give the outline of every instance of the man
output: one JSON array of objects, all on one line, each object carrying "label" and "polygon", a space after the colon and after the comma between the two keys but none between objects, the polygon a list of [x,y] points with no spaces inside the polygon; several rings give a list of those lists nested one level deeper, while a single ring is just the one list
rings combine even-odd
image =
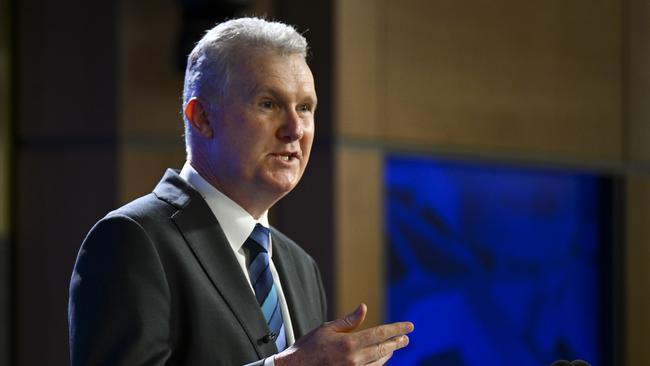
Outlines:
[{"label": "man", "polygon": [[252,18],[227,21],[208,31],[189,56],[184,88],[183,107],[186,135],[187,162],[180,172],[168,170],[153,192],[110,213],[93,227],[82,245],[71,280],[69,314],[72,365],[238,365],[250,363],[258,365],[379,365],[386,362],[394,350],[407,346],[411,323],[395,323],[358,331],[367,311],[364,304],[345,317],[325,324],[326,302],[317,265],[302,249],[268,224],[267,210],[297,185],[307,164],[314,135],[314,114],[317,102],[313,78],[305,60],[307,44],[304,38],[288,25]]}]

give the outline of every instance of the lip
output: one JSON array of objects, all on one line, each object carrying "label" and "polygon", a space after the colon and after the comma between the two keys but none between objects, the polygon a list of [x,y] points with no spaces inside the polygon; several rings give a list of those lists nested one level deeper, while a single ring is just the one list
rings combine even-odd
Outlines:
[{"label": "lip", "polygon": [[[270,156],[279,161],[282,163],[289,164],[299,161],[301,157],[299,152],[287,151],[281,151],[283,152],[279,152],[271,153]],[[284,159],[280,158],[284,156],[289,156],[289,160],[282,160]]]}]

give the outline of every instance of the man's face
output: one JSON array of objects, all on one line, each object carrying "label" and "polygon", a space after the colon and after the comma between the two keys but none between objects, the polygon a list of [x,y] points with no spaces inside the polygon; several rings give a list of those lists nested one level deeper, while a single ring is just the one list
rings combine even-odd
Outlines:
[{"label": "man's face", "polygon": [[211,160],[209,164],[217,188],[245,207],[251,200],[276,201],[294,188],[302,176],[307,164],[314,135],[314,114],[316,106],[316,96],[313,77],[304,59],[299,55],[282,56],[267,50],[244,48],[239,50],[232,68],[232,78],[220,105],[209,108],[208,117],[212,126],[214,135],[207,158]]}]

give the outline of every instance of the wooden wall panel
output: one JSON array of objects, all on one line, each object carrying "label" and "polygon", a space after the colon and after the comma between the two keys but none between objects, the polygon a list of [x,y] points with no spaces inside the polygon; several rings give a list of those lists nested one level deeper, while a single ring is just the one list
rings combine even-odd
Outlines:
[{"label": "wooden wall panel", "polygon": [[627,135],[626,147],[629,168],[627,176],[626,197],[626,251],[625,276],[626,282],[626,306],[625,317],[626,321],[625,348],[627,365],[643,365],[650,364],[650,350],[645,343],[650,331],[650,316],[646,313],[650,303],[650,232],[650,170],[646,168],[650,165],[650,87],[650,3],[646,0],[629,0],[625,2],[625,28],[626,34],[624,70],[625,68]]},{"label": "wooden wall panel", "polygon": [[627,232],[625,265],[626,273],[626,291],[627,295],[625,312],[626,326],[625,350],[627,354],[626,365],[650,365],[650,353],[647,346],[647,340],[650,333],[650,316],[647,310],[650,306],[650,277],[647,264],[650,263],[650,176],[630,176],[626,188],[626,218],[626,226]]},{"label": "wooden wall panel", "polygon": [[171,136],[182,136],[181,98],[183,87],[183,71],[178,71],[176,63],[176,50],[180,29],[180,8],[172,2],[146,1],[121,1],[119,30],[120,40],[120,103],[121,107],[120,124],[120,131],[123,138],[143,136],[150,138],[162,136],[165,140]]},{"label": "wooden wall panel", "polygon": [[548,154],[620,160],[622,151],[620,4],[616,1],[564,1],[524,2],[513,0],[489,1],[469,1],[443,0],[431,2],[409,0],[402,2],[383,2],[385,75],[384,94],[381,106],[386,112],[380,120],[382,132],[389,138],[424,141],[432,143],[522,151],[543,152]]},{"label": "wooden wall panel", "polygon": [[118,193],[119,205],[126,203],[136,198],[152,192],[155,186],[161,179],[167,168],[181,169],[185,161],[184,146],[182,142],[172,143],[157,143],[155,141],[140,141],[128,143],[123,145],[118,153],[118,164],[120,171],[118,186],[120,189]]},{"label": "wooden wall panel", "polygon": [[378,119],[383,117],[379,108],[379,98],[381,94],[382,78],[380,71],[381,58],[385,49],[380,46],[382,41],[379,37],[380,19],[378,12],[379,1],[374,0],[360,0],[356,1],[336,1],[336,18],[337,24],[335,28],[336,50],[336,57],[335,74],[337,91],[335,95],[337,99],[336,132],[342,136],[360,136],[372,138],[380,135]]},{"label": "wooden wall panel", "polygon": [[336,241],[338,245],[335,265],[337,305],[337,316],[343,315],[353,310],[355,306],[362,302],[367,303],[369,311],[365,326],[376,325],[384,321],[384,301],[383,290],[384,284],[383,239],[382,220],[383,216],[382,197],[383,184],[382,155],[376,150],[370,150],[339,148],[336,155],[337,170],[336,177],[337,193],[336,202],[337,234]]},{"label": "wooden wall panel", "polygon": [[120,105],[119,132],[121,143],[118,155],[118,167],[119,175],[118,194],[120,205],[147,193],[151,192],[162,176],[166,168],[181,168],[185,160],[182,116],[181,109],[184,72],[179,70],[176,63],[176,49],[180,30],[181,10],[177,3],[146,0],[137,2],[121,1],[119,22],[120,50],[120,84]]},{"label": "wooden wall panel", "polygon": [[626,55],[627,107],[627,115],[629,119],[628,141],[628,148],[629,158],[633,161],[642,162],[646,164],[650,163],[650,38],[650,3],[646,0],[627,0],[626,19],[627,40],[626,45]]},{"label": "wooden wall panel", "polygon": [[354,11],[358,5],[340,4],[347,11],[340,11],[339,60],[343,117],[338,122],[345,137],[393,140],[450,147],[506,151],[620,161],[623,153],[621,51],[621,5],[619,1],[564,1],[524,2],[513,0],[490,1],[448,0],[375,1],[362,11]]}]

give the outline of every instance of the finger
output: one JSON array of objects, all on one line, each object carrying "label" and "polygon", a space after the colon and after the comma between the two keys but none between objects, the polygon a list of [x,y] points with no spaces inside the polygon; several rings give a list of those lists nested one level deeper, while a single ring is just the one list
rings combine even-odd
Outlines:
[{"label": "finger", "polygon": [[371,363],[376,362],[390,355],[395,351],[405,347],[409,344],[409,337],[405,335],[401,335],[373,345],[370,345],[362,349],[359,353],[359,360],[364,363]]},{"label": "finger", "polygon": [[348,314],[341,318],[335,320],[327,324],[330,326],[337,332],[349,332],[355,329],[360,326],[363,322],[367,313],[367,306],[362,303],[356,307],[354,311]]},{"label": "finger", "polygon": [[398,336],[407,334],[413,331],[414,327],[413,323],[409,322],[399,322],[397,323],[385,324],[374,327],[357,332],[354,336],[361,347],[379,343]]}]

